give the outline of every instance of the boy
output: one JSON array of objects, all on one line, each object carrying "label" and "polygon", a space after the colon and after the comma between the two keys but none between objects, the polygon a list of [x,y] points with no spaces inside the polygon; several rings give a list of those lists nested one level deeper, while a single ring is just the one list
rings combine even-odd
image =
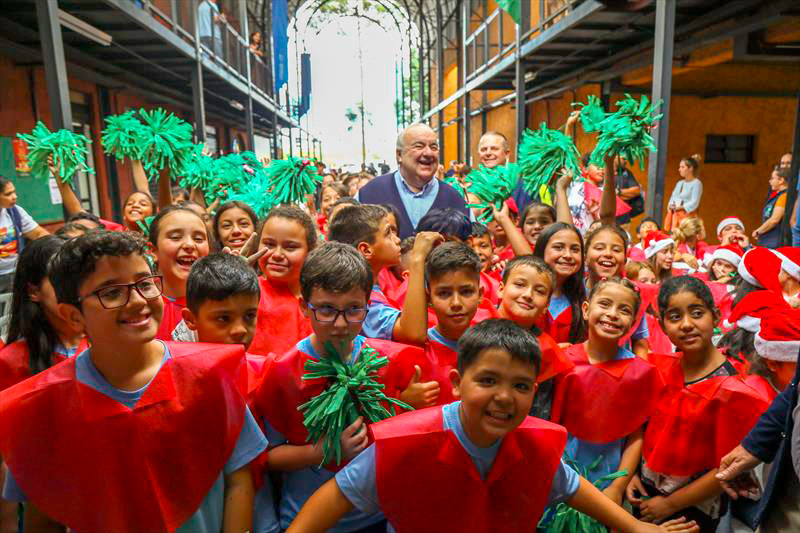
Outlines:
[{"label": "boy", "polygon": [[[425,343],[427,326],[425,303],[424,274],[424,262],[429,251],[444,239],[438,233],[422,231],[417,233],[409,259],[408,291],[401,311],[393,306],[376,283],[371,292],[368,314],[363,324],[363,334],[367,337],[421,345]],[[377,281],[380,270],[398,264],[400,252],[395,216],[380,205],[345,206],[331,222],[329,232],[329,240],[348,244],[356,248],[369,263],[373,279]]]},{"label": "boy", "polygon": [[[308,443],[308,432],[303,422],[304,418],[298,407],[325,391],[327,384],[324,380],[303,380],[305,363],[326,357],[326,344],[331,343],[349,365],[358,359],[365,344],[390,358],[390,363],[379,371],[379,381],[386,386],[384,393],[390,397],[398,397],[402,389],[395,385],[397,374],[412,375],[396,359],[413,363],[422,359],[422,350],[385,341],[366,339],[358,334],[368,313],[369,294],[373,286],[372,272],[364,257],[351,246],[336,242],[329,242],[317,248],[308,255],[301,272],[301,310],[311,323],[313,334],[299,342],[294,349],[274,359],[268,367],[255,395],[255,405],[264,422],[271,446],[266,463],[270,470],[283,472],[284,481],[279,513],[282,528],[286,528],[309,496],[323,483],[332,477],[337,464],[319,468],[323,458],[322,442]],[[349,461],[368,444],[367,425],[359,418],[343,431],[340,441],[344,462]],[[383,520],[382,514],[354,512],[342,518],[333,531],[352,532],[371,527]]]},{"label": "boy", "polygon": [[404,414],[372,426],[375,442],[314,494],[297,516],[288,533],[324,531],[342,515],[355,507],[368,512],[382,511],[396,531],[533,531],[546,505],[564,501],[613,528],[623,531],[658,532],[666,529],[638,521],[560,461],[567,437],[563,427],[527,416],[535,393],[539,356],[538,344],[532,334],[505,319],[490,319],[468,329],[459,341],[459,367],[450,371],[458,402]]},{"label": "boy", "polygon": [[206,531],[243,532],[251,529],[253,490],[248,463],[265,449],[267,443],[244,402],[245,378],[242,347],[215,347],[154,341],[163,309],[161,277],[153,275],[145,259],[146,241],[132,232],[96,232],[68,241],[52,260],[49,276],[59,301],[58,313],[72,327],[85,329],[92,348],[0,394],[0,450],[9,468],[3,498],[25,502],[25,530],[38,531],[64,526],[76,531]]},{"label": "boy", "polygon": [[492,261],[494,254],[494,249],[491,235],[487,227],[480,223],[476,222],[471,225],[471,232],[468,239],[468,244],[481,260],[481,271],[488,272],[492,265]]},{"label": "boy", "polygon": [[644,244],[647,234],[652,231],[656,231],[660,230],[658,223],[653,217],[644,217],[637,227],[637,234],[639,241],[636,245],[628,247],[628,257],[634,261],[641,261],[646,262],[644,251],[645,246]]}]

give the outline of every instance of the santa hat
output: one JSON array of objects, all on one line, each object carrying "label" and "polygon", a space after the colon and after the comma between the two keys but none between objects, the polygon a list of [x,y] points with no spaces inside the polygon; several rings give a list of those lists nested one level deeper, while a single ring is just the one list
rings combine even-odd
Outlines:
[{"label": "santa hat", "polygon": [[729,317],[723,324],[726,328],[738,327],[750,332],[754,333],[760,330],[762,323],[762,318],[777,312],[784,313],[792,309],[783,299],[781,295],[769,290],[759,290],[747,294],[735,305]]},{"label": "santa hat", "polygon": [[716,260],[722,260],[726,261],[737,268],[741,261],[744,251],[738,244],[730,244],[726,245],[720,246],[711,254],[711,258],[708,267]]},{"label": "santa hat", "polygon": [[800,316],[795,313],[773,313],[763,319],[761,328],[754,338],[754,347],[759,356],[766,359],[787,362],[794,362],[798,360],[798,353],[800,353]]},{"label": "santa hat", "polygon": [[665,249],[676,243],[670,236],[663,232],[657,230],[648,232],[645,238],[644,244],[645,246],[644,252],[647,259],[649,259],[654,256],[660,251]]},{"label": "santa hat", "polygon": [[721,234],[723,229],[727,226],[736,224],[743,232],[746,229],[742,221],[737,217],[733,216],[724,218],[718,225],[717,228],[717,232],[718,238]]},{"label": "santa hat", "polygon": [[772,250],[762,247],[756,247],[745,252],[740,261],[737,268],[739,276],[745,281],[758,288],[762,288],[775,291],[780,295],[782,291],[778,278],[781,268],[781,260]]},{"label": "santa hat", "polygon": [[775,255],[781,259],[781,268],[798,281],[800,281],[800,247],[793,247],[787,246],[772,250]]}]

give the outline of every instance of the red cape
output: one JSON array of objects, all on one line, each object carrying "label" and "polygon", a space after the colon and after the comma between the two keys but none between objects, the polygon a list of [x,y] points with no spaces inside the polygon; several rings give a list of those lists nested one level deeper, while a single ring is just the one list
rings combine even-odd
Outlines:
[{"label": "red cape", "polygon": [[778,393],[768,380],[761,376],[753,374],[744,375],[743,377],[744,382],[758,393],[761,397],[763,399],[770,404],[774,400]]},{"label": "red cape", "polygon": [[654,409],[664,383],[657,369],[649,363],[638,357],[616,360],[595,364],[589,363],[584,344],[575,344],[565,350],[575,365],[572,371],[559,379],[556,384],[551,417],[551,421],[564,426],[570,434],[582,440],[599,444],[612,442],[630,435],[643,425]]},{"label": "red cape", "polygon": [[151,532],[175,530],[197,511],[233,451],[244,421],[246,379],[243,347],[234,345],[214,345],[187,343],[167,343],[171,354],[134,408],[130,408],[76,380],[74,357],[0,393],[0,451],[23,492],[47,516],[77,531]]},{"label": "red cape", "polygon": [[665,382],[660,398],[647,426],[644,437],[643,456],[649,468],[661,474],[676,476],[689,476],[717,467],[722,457],[731,451],[751,429],[769,404],[738,376],[715,377],[686,386],[680,362],[681,353],[666,354],[650,354],[650,360],[659,370]]},{"label": "red cape", "polygon": [[[311,356],[295,348],[271,360],[255,392],[254,405],[259,416],[265,417],[270,425],[284,436],[291,445],[307,445],[308,432],[303,423],[303,414],[297,408],[324,391],[328,385],[324,379],[303,380],[305,362],[314,360]],[[379,370],[377,381],[385,385],[383,392],[386,396],[396,398],[407,387],[410,377],[403,383],[404,376],[413,376],[414,370],[413,364],[419,364],[423,357],[422,348],[376,339],[367,339],[366,344],[375,349],[382,356],[389,357],[389,364]]]},{"label": "red cape", "polygon": [[99,219],[101,223],[105,230],[112,231],[126,231],[129,229],[125,225],[121,224],[111,221],[103,219]]},{"label": "red cape", "polygon": [[264,278],[259,277],[259,283],[261,292],[259,302],[256,329],[253,339],[249,347],[249,352],[256,355],[282,354],[294,347],[297,342],[312,333],[310,322],[302,315],[297,298],[284,286],[274,285]]},{"label": "red cape", "polygon": [[[23,338],[1,348],[0,351],[0,391],[4,390],[28,378],[32,375],[30,371],[30,356],[27,343]],[[76,355],[80,353],[89,347],[88,339],[84,337],[81,341],[76,349]],[[51,359],[52,366],[67,359],[62,355],[57,353],[53,353]]]},{"label": "red cape", "polygon": [[569,372],[573,369],[574,363],[552,337],[546,333],[541,333],[537,338],[540,346],[541,354],[541,362],[536,382],[541,383],[559,375]]},{"label": "red cape", "polygon": [[[424,382],[429,381],[437,381],[439,385],[440,390],[436,405],[442,405],[450,403],[456,400],[453,394],[453,386],[448,375],[452,369],[457,368],[458,358],[458,353],[445,345],[434,340],[429,337],[424,349],[424,359],[420,365],[421,371],[420,381]],[[413,375],[408,377],[409,381]]]},{"label": "red cape", "polygon": [[406,272],[401,279],[398,279],[389,268],[384,268],[379,273],[377,282],[381,290],[387,297],[391,301],[397,302],[401,300],[400,295],[402,290],[403,298],[407,285],[408,276]]},{"label": "red cape", "polygon": [[570,342],[570,332],[572,317],[572,308],[568,307],[554,320],[549,310],[543,316],[541,327],[542,331],[548,334],[554,339],[556,343],[566,343]]},{"label": "red cape", "polygon": [[534,531],[548,500],[555,471],[559,465],[566,441],[566,433],[562,427],[530,416],[504,437],[486,480],[481,479],[473,461],[459,442],[453,431],[444,430],[442,410],[440,406],[403,414],[373,425],[376,442],[375,455],[377,494],[383,513],[398,532],[460,531],[489,532]]},{"label": "red cape", "polygon": [[156,339],[164,341],[172,341],[172,332],[182,320],[182,310],[186,305],[186,298],[179,298],[171,301],[166,295],[162,295],[162,299],[164,303],[163,310],[163,316],[156,335]]}]

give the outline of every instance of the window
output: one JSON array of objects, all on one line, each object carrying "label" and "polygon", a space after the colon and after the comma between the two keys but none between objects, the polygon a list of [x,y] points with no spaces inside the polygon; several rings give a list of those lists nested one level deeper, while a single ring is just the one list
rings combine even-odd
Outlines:
[{"label": "window", "polygon": [[755,162],[754,157],[755,139],[755,135],[706,135],[705,157],[704,163],[732,163],[751,164]]}]

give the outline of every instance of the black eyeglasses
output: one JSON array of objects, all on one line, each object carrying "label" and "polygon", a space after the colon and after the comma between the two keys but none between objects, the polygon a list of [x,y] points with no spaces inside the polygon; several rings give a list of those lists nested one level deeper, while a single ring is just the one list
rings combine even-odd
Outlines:
[{"label": "black eyeglasses", "polygon": [[113,309],[122,307],[126,305],[130,299],[131,289],[135,289],[138,294],[143,298],[147,300],[152,300],[161,296],[163,291],[163,283],[162,276],[150,276],[130,284],[118,284],[106,286],[95,291],[85,296],[77,298],[79,302],[85,301],[89,296],[96,296],[102,306],[106,309]]},{"label": "black eyeglasses", "polygon": [[306,304],[311,311],[318,322],[328,324],[336,322],[339,316],[343,315],[346,322],[353,324],[363,322],[367,315],[368,309],[365,307],[357,307],[341,310],[328,306],[316,307],[309,303]]}]

